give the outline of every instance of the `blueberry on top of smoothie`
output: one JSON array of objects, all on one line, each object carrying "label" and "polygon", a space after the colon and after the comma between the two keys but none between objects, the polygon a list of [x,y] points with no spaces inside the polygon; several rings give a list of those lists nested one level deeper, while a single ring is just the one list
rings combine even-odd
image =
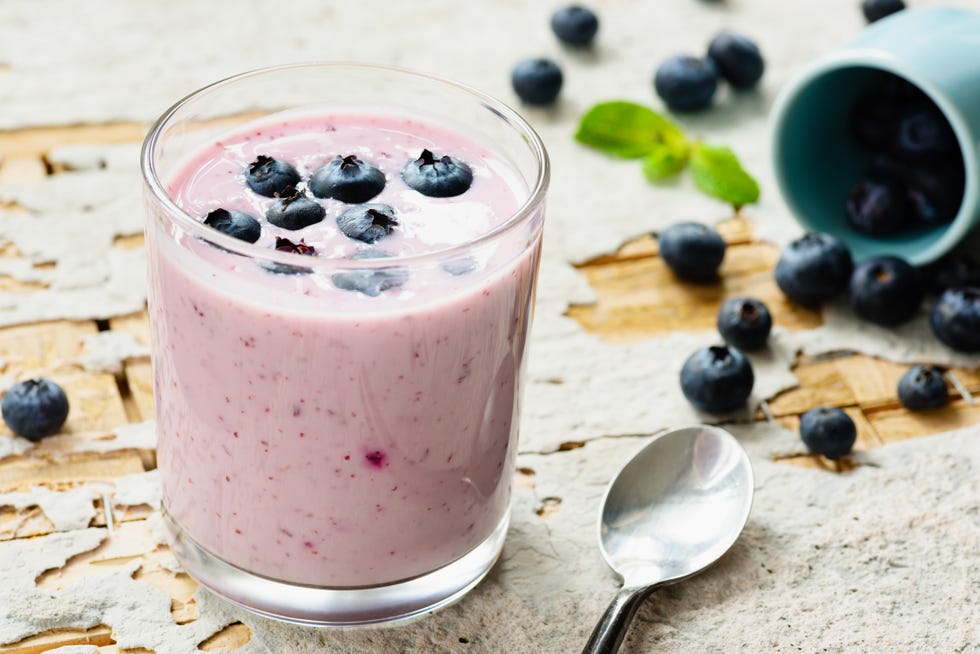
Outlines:
[{"label": "blueberry on top of smoothie", "polygon": [[325,216],[325,209],[317,202],[307,197],[293,188],[291,193],[279,199],[276,203],[269,207],[266,213],[266,218],[270,224],[289,230],[297,230],[321,222]]},{"label": "blueberry on top of smoothie", "polygon": [[429,197],[451,197],[460,195],[470,188],[473,178],[472,171],[466,163],[448,155],[437,157],[429,149],[423,149],[418,158],[407,163],[401,173],[402,178],[409,187]]},{"label": "blueberry on top of smoothie", "polygon": [[261,235],[261,225],[254,217],[243,212],[219,208],[207,214],[203,223],[225,234],[250,243],[255,243]]},{"label": "blueberry on top of smoothie", "polygon": [[[403,269],[391,267],[377,269],[355,270],[333,274],[331,279],[336,287],[345,290],[358,292],[371,297],[377,297],[383,291],[402,286],[407,278],[407,272]],[[375,249],[368,249],[357,252],[349,258],[353,260],[391,258],[391,254]]]},{"label": "blueberry on top of smoothie", "polygon": [[346,203],[354,204],[368,201],[379,194],[385,188],[385,175],[376,167],[363,161],[354,155],[343,156],[338,156],[314,172],[308,183],[308,187],[314,196],[321,198],[333,198]]},{"label": "blueberry on top of smoothie", "polygon": [[390,234],[393,228],[399,224],[398,220],[395,216],[394,208],[388,205],[379,203],[369,203],[348,209],[338,216],[337,223],[340,231],[348,237],[368,243],[373,243]]},{"label": "blueberry on top of smoothie", "polygon": [[256,160],[247,166],[245,172],[245,181],[252,190],[261,195],[268,197],[280,196],[285,194],[300,182],[300,176],[297,170],[289,163],[264,155],[259,155]]}]

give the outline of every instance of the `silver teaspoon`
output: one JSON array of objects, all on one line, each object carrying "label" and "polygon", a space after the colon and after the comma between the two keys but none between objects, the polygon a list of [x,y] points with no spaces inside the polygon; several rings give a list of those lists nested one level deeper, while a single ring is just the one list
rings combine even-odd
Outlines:
[{"label": "silver teaspoon", "polygon": [[610,567],[622,577],[623,585],[592,633],[582,654],[613,654],[617,651],[640,604],[655,589],[693,576],[714,563],[733,545],[746,523],[753,497],[753,474],[747,454],[734,437],[722,428],[699,425],[669,430],[657,436],[627,462],[611,482],[604,498],[599,520],[599,540],[602,553]]}]

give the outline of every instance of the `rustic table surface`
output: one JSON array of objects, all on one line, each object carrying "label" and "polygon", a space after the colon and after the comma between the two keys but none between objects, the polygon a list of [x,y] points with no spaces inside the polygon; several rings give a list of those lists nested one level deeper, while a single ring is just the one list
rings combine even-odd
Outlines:
[{"label": "rustic table surface", "polygon": [[[0,571],[0,653],[27,654],[78,645],[63,652],[307,651],[516,652],[576,651],[616,584],[591,546],[597,499],[615,467],[647,436],[673,419],[638,417],[609,430],[558,426],[549,439],[526,438],[549,420],[574,382],[535,366],[534,353],[552,324],[575,332],[575,348],[641,348],[681,333],[711,342],[716,309],[727,296],[750,295],[765,300],[786,339],[825,328],[826,314],[793,305],[781,295],[771,276],[789,218],[770,185],[765,150],[765,110],[797,65],[854,35],[862,27],[856,0],[837,0],[820,9],[765,1],[642,3],[610,0],[597,5],[604,22],[597,62],[557,47],[546,30],[550,6],[514,1],[490,10],[436,2],[417,13],[372,2],[328,10],[306,2],[269,24],[253,15],[272,8],[258,3],[215,3],[213,15],[189,2],[150,5],[11,2],[0,7],[0,42],[12,47],[0,51],[0,300],[0,372],[6,385],[29,376],[48,376],[66,388],[73,409],[62,433],[31,447],[0,425]],[[146,311],[97,300],[114,288],[97,282],[77,296],[58,274],[71,247],[45,258],[43,243],[28,247],[14,236],[33,220],[86,220],[70,195],[82,184],[130,183],[116,212],[140,213],[135,154],[149,122],[169,101],[225,73],[298,58],[358,58],[423,67],[482,86],[512,102],[506,79],[512,61],[526,54],[548,53],[563,61],[568,79],[561,108],[527,112],[552,149],[556,176],[541,284],[551,275],[575,278],[566,294],[545,287],[533,344],[527,407],[537,415],[527,427],[515,484],[514,525],[502,561],[479,590],[451,609],[396,631],[330,632],[285,628],[221,606],[179,569],[160,537],[154,444],[152,379]],[[976,441],[968,428],[980,423],[980,373],[973,360],[950,358],[951,401],[944,409],[914,414],[898,405],[895,384],[917,355],[914,344],[862,354],[843,341],[837,347],[789,355],[795,386],[783,384],[732,426],[761,468],[759,500],[744,539],[708,579],[650,602],[626,647],[632,651],[980,651],[978,632],[964,620],[980,593],[975,565],[943,572],[937,566],[978,557]],[[602,217],[603,192],[587,189],[578,211],[576,166],[618,166],[570,142],[576,118],[592,102],[623,95],[659,106],[648,85],[655,62],[680,48],[700,51],[707,36],[727,25],[757,35],[773,65],[761,96],[715,122],[694,118],[694,128],[744,146],[748,167],[760,170],[766,201],[735,216],[683,186],[656,190],[631,179],[625,193],[639,193],[639,212],[653,214],[598,240],[596,250],[563,245],[568,233]],[[655,231],[680,218],[715,223],[729,245],[718,285],[688,285],[673,277],[658,255]],[[857,455],[834,462],[804,452],[792,435],[804,410],[823,405],[843,407],[858,425]],[[138,217],[120,226],[102,217],[91,228],[105,230],[106,250],[137,255],[143,246]],[[902,575],[880,589],[867,573],[877,552],[894,552],[905,538],[911,556],[878,575]],[[500,31],[506,48],[484,31],[461,63],[446,56],[466,45],[465,28],[483,20],[481,30]],[[638,361],[644,375],[674,384],[677,368]],[[844,591],[852,585],[878,598],[889,592],[890,610]],[[859,541],[822,559],[800,553],[846,541]],[[948,432],[925,445],[893,450],[898,442]],[[649,399],[663,414],[673,410],[678,394]],[[247,38],[271,41],[266,57],[247,47]],[[959,551],[921,560],[945,541]],[[350,49],[362,41],[379,44],[375,56]],[[897,527],[886,519],[893,506],[906,506]],[[906,497],[920,491],[933,505]],[[201,42],[201,66],[191,51]]]}]

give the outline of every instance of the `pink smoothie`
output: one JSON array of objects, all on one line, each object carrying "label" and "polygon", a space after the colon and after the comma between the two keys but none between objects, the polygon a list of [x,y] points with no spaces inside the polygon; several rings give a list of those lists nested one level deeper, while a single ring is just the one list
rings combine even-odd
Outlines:
[{"label": "pink smoothie", "polygon": [[[255,248],[271,249],[277,235],[315,246],[316,257],[292,256],[298,265],[311,264],[309,274],[279,274],[249,257],[232,254],[155,220],[148,229],[160,466],[167,512],[192,538],[223,560],[260,575],[298,584],[338,587],[383,584],[418,576],[456,560],[485,540],[506,517],[516,448],[522,363],[539,248],[540,223],[465,253],[470,272],[454,275],[436,262],[419,267],[408,262],[400,272],[402,284],[374,296],[336,288],[333,271],[316,267],[370,248],[398,257],[440,251],[484,235],[513,216],[529,193],[517,171],[500,154],[450,128],[420,120],[368,113],[287,115],[250,124],[199,150],[169,179],[168,193],[182,209],[200,219],[215,208],[244,211],[261,220],[263,233]],[[294,232],[274,227],[262,218],[273,200],[247,189],[242,172],[259,154],[286,160],[304,177],[338,155],[354,154],[385,172],[386,189],[372,201],[395,206],[400,223],[390,235],[369,246],[339,232],[335,217],[350,206],[336,200],[318,200],[327,211],[324,221]],[[407,187],[399,171],[424,148],[465,161],[473,171],[473,185],[458,197],[430,198]]]}]

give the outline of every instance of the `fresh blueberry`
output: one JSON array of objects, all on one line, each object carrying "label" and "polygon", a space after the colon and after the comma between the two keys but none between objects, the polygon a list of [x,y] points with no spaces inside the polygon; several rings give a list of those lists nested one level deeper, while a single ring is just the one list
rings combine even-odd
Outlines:
[{"label": "fresh blueberry", "polygon": [[755,87],[763,75],[765,65],[760,51],[756,44],[745,36],[729,32],[722,32],[714,37],[709,44],[707,56],[711,60],[720,76],[726,80],[736,89],[749,89]]},{"label": "fresh blueberry", "polygon": [[849,223],[860,232],[875,236],[892,235],[900,231],[906,224],[909,218],[909,200],[901,186],[888,181],[866,179],[857,184],[850,193],[846,203],[846,213]]},{"label": "fresh blueberry", "polygon": [[785,295],[794,302],[807,306],[815,306],[833,299],[847,288],[853,269],[853,262],[849,251],[844,243],[832,235],[823,233],[811,232],[792,242],[784,249],[777,263],[774,273],[776,283]]},{"label": "fresh blueberry", "polygon": [[891,144],[893,153],[896,157],[912,160],[947,158],[958,150],[956,137],[949,123],[934,105],[926,108],[920,108],[899,118],[895,125],[895,135]]},{"label": "fresh blueberry", "polygon": [[754,298],[732,298],[723,303],[717,315],[717,326],[721,335],[726,342],[744,351],[753,351],[765,347],[772,325],[771,315],[764,303]]},{"label": "fresh blueberry", "polygon": [[266,218],[270,224],[289,230],[298,230],[322,221],[326,213],[324,208],[317,202],[294,190],[292,194],[279,198],[277,202],[268,208]]},{"label": "fresh blueberry", "polygon": [[430,197],[450,197],[457,196],[468,190],[473,180],[472,171],[466,163],[448,155],[437,157],[428,149],[423,149],[420,155],[417,159],[408,162],[403,169],[401,175],[404,182],[412,189]]},{"label": "fresh blueberry", "polygon": [[959,211],[963,199],[965,184],[964,168],[960,161],[949,163],[936,163],[911,165],[887,155],[878,155],[873,159],[869,173],[871,179],[882,180],[894,187],[901,187],[907,200],[910,223],[928,227],[938,226],[952,221]]},{"label": "fresh blueberry", "polygon": [[700,110],[710,106],[718,85],[718,74],[714,64],[708,59],[700,59],[690,56],[673,56],[664,61],[657,69],[654,79],[654,86],[657,94],[671,110],[683,112]]},{"label": "fresh blueberry", "polygon": [[711,413],[725,413],[743,406],[751,393],[754,382],[754,375],[750,362],[739,350],[733,347],[723,345],[702,348],[696,351],[685,361],[680,374],[680,380],[682,392],[691,404],[703,411]]},{"label": "fresh blueberry", "polygon": [[300,175],[294,167],[286,162],[263,155],[259,155],[256,160],[247,166],[245,172],[245,181],[252,190],[261,195],[268,197],[282,196],[288,194],[300,181]]},{"label": "fresh blueberry", "polygon": [[588,8],[578,5],[572,5],[556,10],[551,18],[551,28],[558,39],[568,45],[576,47],[583,47],[591,44],[599,28],[599,22],[595,13]]},{"label": "fresh blueberry", "polygon": [[204,224],[232,237],[254,244],[261,236],[261,225],[253,216],[242,212],[220,208],[209,213],[204,220]]},{"label": "fresh blueberry", "polygon": [[393,228],[399,224],[393,207],[385,204],[375,203],[370,203],[349,208],[337,217],[337,223],[340,231],[350,238],[367,243],[373,243],[390,234]]},{"label": "fresh blueberry", "polygon": [[[276,237],[275,250],[282,252],[287,252],[307,256],[316,256],[315,247],[305,243],[305,239],[301,238],[297,244],[286,238],[280,237]],[[308,274],[312,273],[312,269],[306,267],[283,264],[276,262],[263,262],[262,265],[267,271],[279,274],[291,275],[298,274]]]},{"label": "fresh blueberry", "polygon": [[803,414],[800,421],[800,434],[803,441],[810,451],[830,459],[837,459],[851,452],[856,439],[857,433],[856,427],[852,419],[840,408],[822,407],[809,410]]},{"label": "fresh blueberry", "polygon": [[717,272],[724,258],[726,245],[724,241],[717,231],[699,223],[683,222],[671,225],[661,232],[658,239],[660,255],[669,268],[680,278],[689,281],[702,283],[717,279]]},{"label": "fresh blueberry", "polygon": [[862,11],[866,19],[870,23],[875,22],[887,16],[905,9],[906,7],[904,0],[863,0],[861,5]]},{"label": "fresh blueberry", "polygon": [[980,352],[980,288],[963,286],[946,289],[933,306],[930,317],[930,323],[933,331],[939,340],[954,350],[966,352]]},{"label": "fresh blueberry", "polygon": [[855,314],[862,319],[883,326],[894,326],[905,322],[915,315],[921,305],[924,295],[924,286],[918,271],[904,260],[893,256],[881,256],[869,259],[856,266],[850,280],[849,289],[851,306]]},{"label": "fresh blueberry", "polygon": [[472,257],[466,256],[446,261],[441,264],[441,268],[453,276],[461,276],[472,272],[478,268],[478,261]]},{"label": "fresh blueberry", "polygon": [[563,83],[563,75],[561,69],[554,61],[544,58],[533,58],[520,61],[513,69],[511,77],[512,86],[515,92],[522,101],[530,105],[547,105],[552,103],[557,99]]},{"label": "fresh blueberry", "polygon": [[942,370],[934,366],[914,366],[903,375],[898,384],[898,399],[905,408],[912,410],[934,409],[944,406],[948,400],[948,390],[944,380]]},{"label": "fresh blueberry", "polygon": [[[387,268],[356,270],[334,274],[331,278],[335,286],[343,290],[358,292],[371,297],[377,297],[381,292],[402,286],[408,277],[405,270],[394,267]],[[355,260],[390,258],[391,255],[379,250],[370,249],[360,251],[349,258]]]},{"label": "fresh blueberry", "polygon": [[12,432],[29,440],[37,442],[43,438],[57,433],[64,423],[69,412],[69,402],[64,390],[56,383],[44,378],[34,378],[17,383],[10,388],[3,397],[1,406],[3,419]]},{"label": "fresh blueberry", "polygon": [[321,198],[333,198],[343,202],[353,204],[366,202],[381,193],[385,186],[385,176],[378,168],[361,160],[354,155],[338,156],[314,172],[308,183],[308,187],[314,196]]},{"label": "fresh blueberry", "polygon": [[980,262],[970,254],[963,252],[955,252],[946,255],[926,268],[924,272],[927,280],[928,292],[938,295],[948,288],[963,286],[980,287]]}]

